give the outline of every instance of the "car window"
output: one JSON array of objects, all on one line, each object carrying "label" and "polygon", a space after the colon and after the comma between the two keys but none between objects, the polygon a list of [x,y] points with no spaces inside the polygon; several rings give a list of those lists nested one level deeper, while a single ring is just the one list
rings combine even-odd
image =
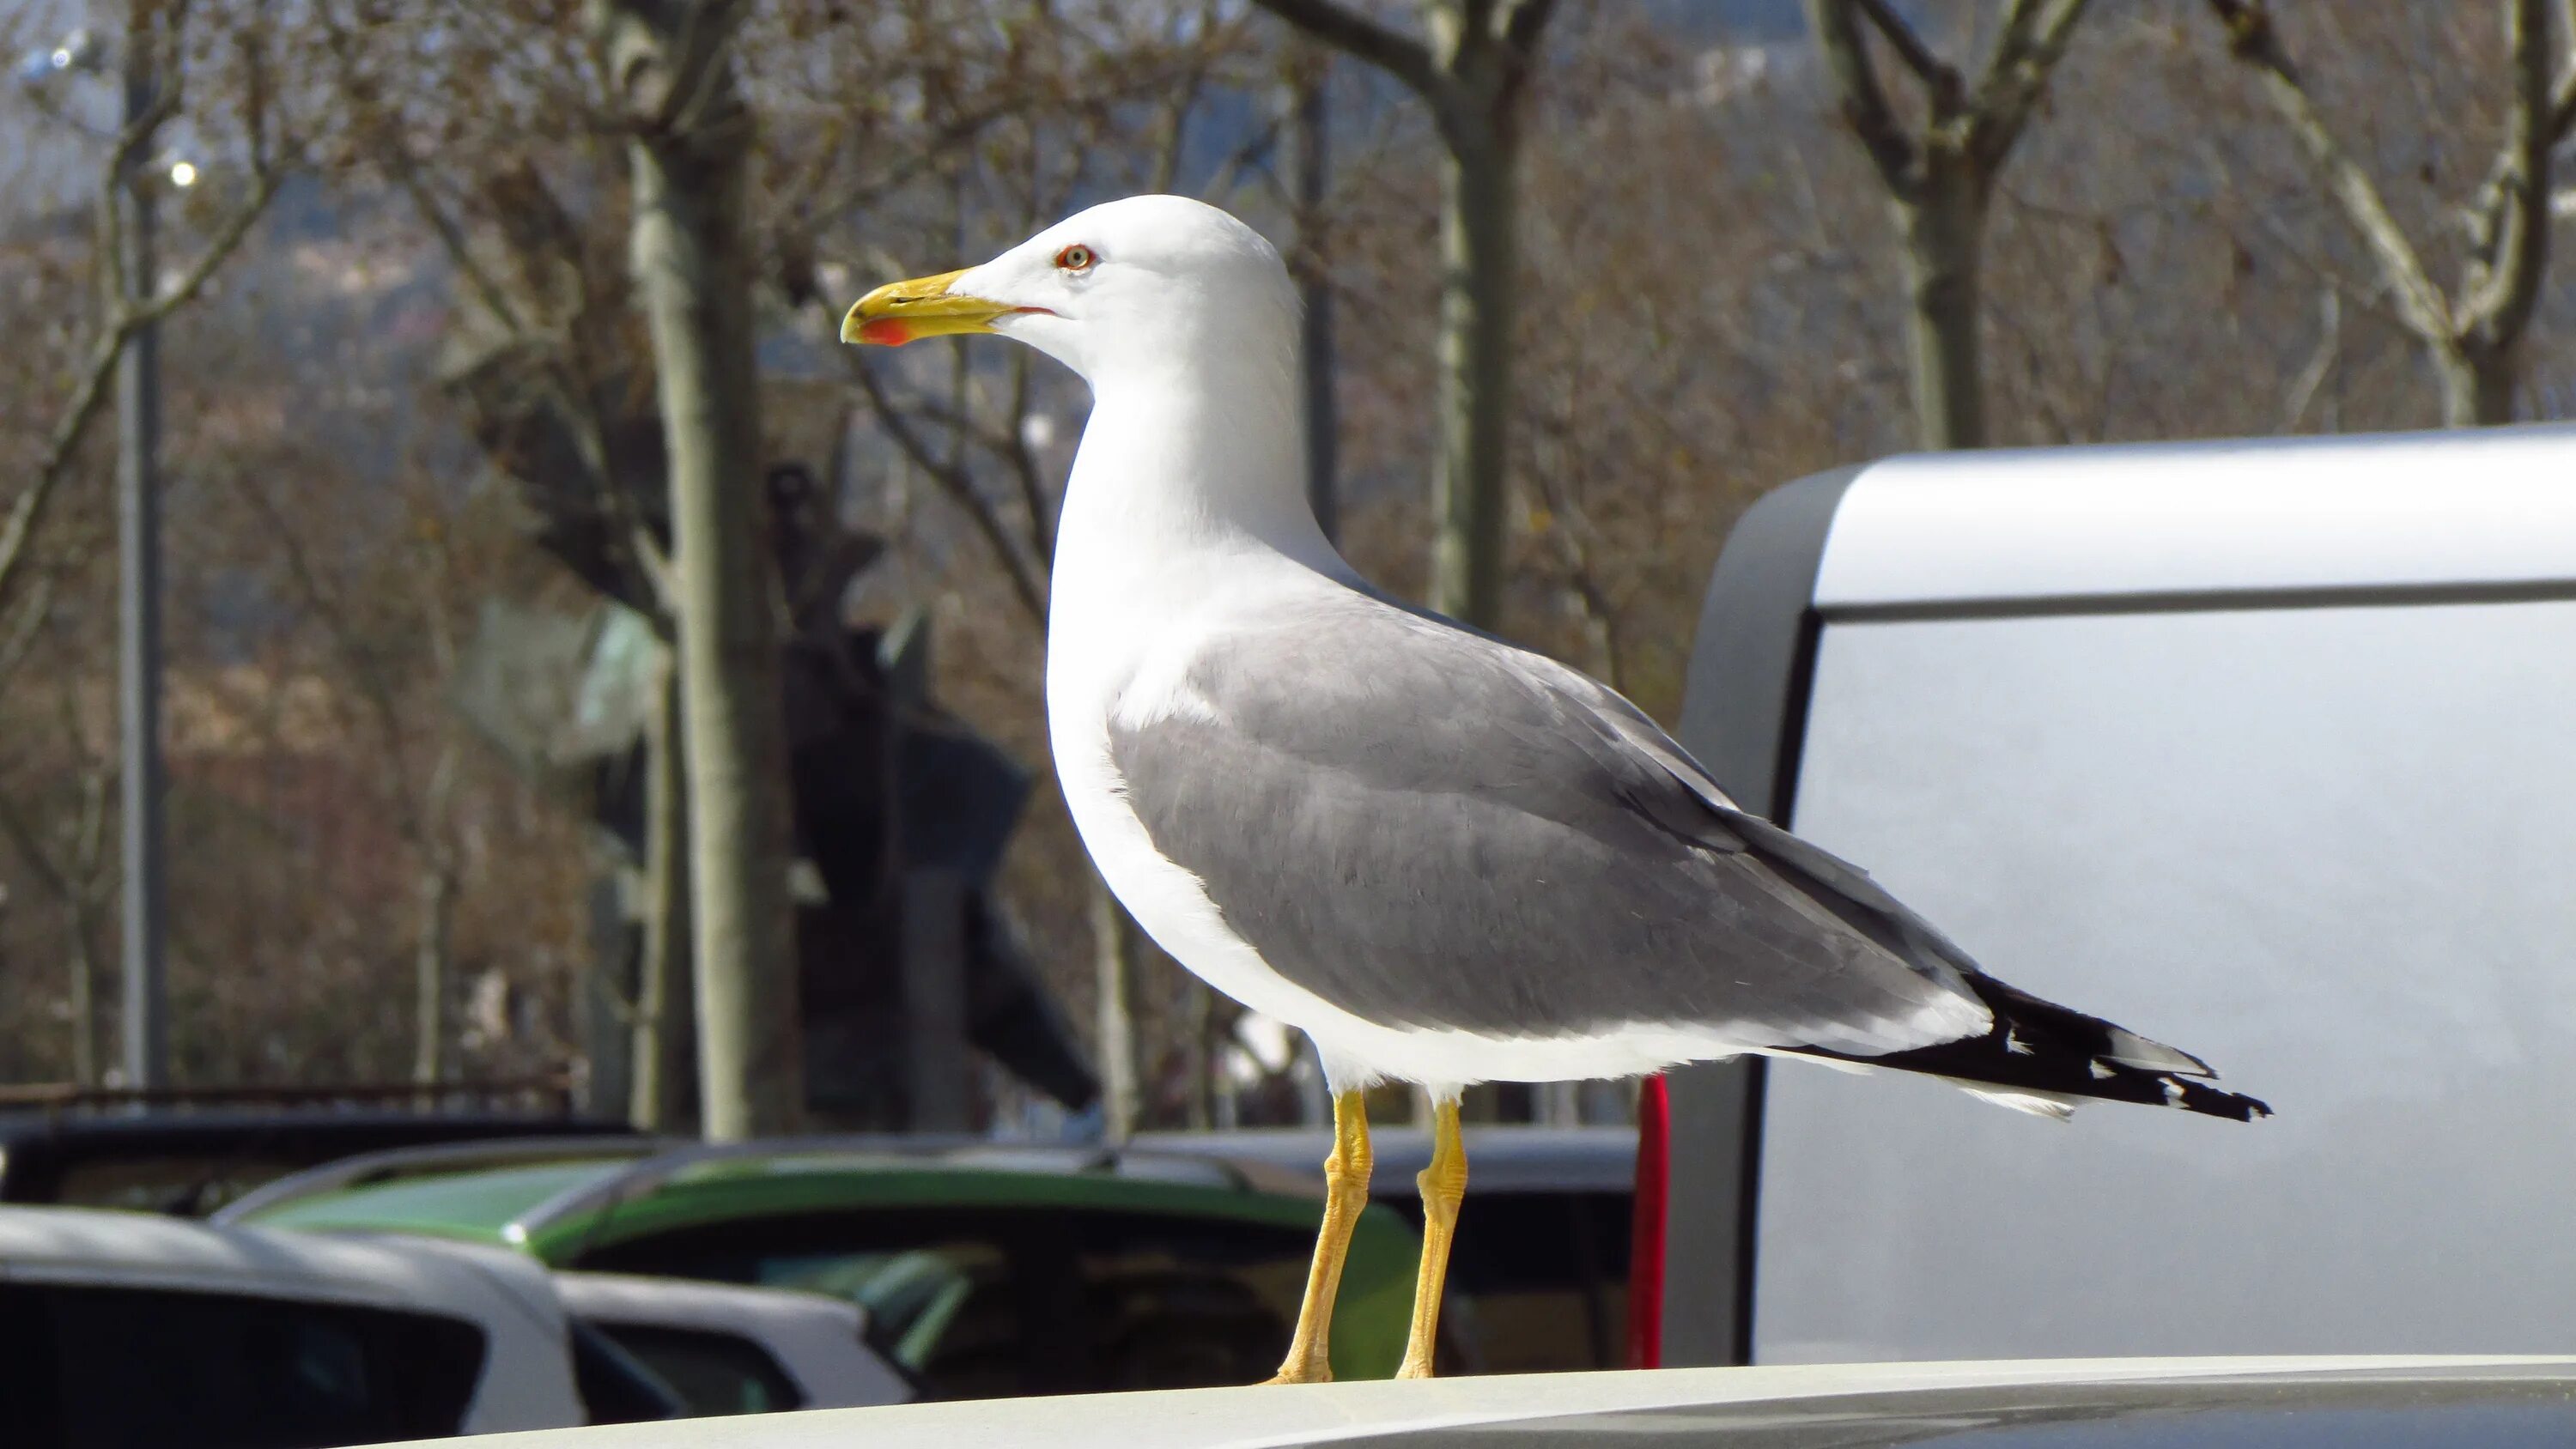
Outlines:
[{"label": "car window", "polygon": [[627,1348],[584,1319],[574,1318],[567,1320],[568,1344],[577,1392],[584,1407],[586,1422],[595,1425],[658,1421],[689,1417],[691,1410],[684,1396]]},{"label": "car window", "polygon": [[884,1251],[819,1250],[771,1253],[760,1258],[753,1281],[766,1286],[828,1294],[854,1302],[865,1309],[875,1343],[904,1368],[919,1372],[937,1355],[944,1355],[953,1371],[983,1343],[1006,1354],[1017,1338],[1009,1308],[1013,1261],[1004,1244],[980,1237],[955,1237]]},{"label": "car window", "polygon": [[199,1449],[290,1449],[452,1435],[463,1427],[488,1349],[483,1331],[469,1322],[442,1315],[229,1294],[42,1284],[0,1284],[0,1363],[5,1363],[6,1392],[0,1392],[0,1441],[18,1449],[87,1449],[91,1446],[183,1444]]},{"label": "car window", "polygon": [[1210,1386],[1254,1381],[1271,1373],[1294,1320],[1312,1245],[1311,1230],[1167,1214],[1036,1205],[1025,1208],[909,1209],[777,1216],[654,1234],[592,1252],[574,1266],[831,1292],[867,1307],[876,1344],[920,1380],[924,1397],[946,1399],[1074,1391]]},{"label": "car window", "polygon": [[593,1320],[594,1325],[657,1374],[680,1395],[693,1415],[704,1416],[770,1412],[801,1407],[806,1400],[790,1376],[766,1349],[749,1338],[726,1332]]}]

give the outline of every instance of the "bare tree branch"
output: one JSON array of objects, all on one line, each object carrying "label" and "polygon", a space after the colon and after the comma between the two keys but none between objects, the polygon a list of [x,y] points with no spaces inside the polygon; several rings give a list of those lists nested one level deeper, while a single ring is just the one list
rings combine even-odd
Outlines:
[{"label": "bare tree branch", "polygon": [[[2552,141],[2565,139],[2576,122],[2576,65],[2572,65],[2561,76],[2552,94],[2548,125]],[[2576,0],[2558,0],[2557,27],[2562,44],[2576,50]]]},{"label": "bare tree branch", "polygon": [[1939,58],[1887,0],[1852,0],[1859,10],[1934,97],[1937,110],[1955,102],[1962,85],[1957,71]]},{"label": "bare tree branch", "polygon": [[32,650],[50,614],[55,582],[48,576],[39,578],[32,587],[16,627],[0,637],[0,682],[5,682]]},{"label": "bare tree branch", "polygon": [[[1027,442],[1025,426],[1012,426],[1002,452],[1012,465],[1024,509],[1029,515],[1029,540],[1041,566],[1052,570],[1055,551],[1055,524],[1037,464]],[[1015,424],[1024,424],[1029,416],[1033,361],[1031,349],[1017,349],[1013,361],[1012,392],[1009,415]]]},{"label": "bare tree branch", "polygon": [[1045,583],[1016,544],[1012,530],[993,503],[976,490],[966,470],[939,456],[888,393],[867,363],[854,351],[844,356],[848,372],[868,399],[876,419],[912,463],[930,477],[984,537],[1002,565],[1015,596],[1033,621],[1042,624],[1047,616]]},{"label": "bare tree branch", "polygon": [[134,334],[190,303],[242,242],[274,196],[280,178],[274,170],[263,169],[254,173],[251,191],[221,223],[193,263],[181,273],[172,289],[139,302],[120,303],[100,332],[69,400],[50,433],[32,478],[0,522],[0,608],[8,604],[14,579],[26,560],[28,547],[92,422],[104,404],[124,349]]},{"label": "bare tree branch", "polygon": [[24,863],[47,890],[68,900],[74,895],[74,885],[43,844],[38,835],[5,792],[0,792],[0,836],[6,836]]},{"label": "bare tree branch", "polygon": [[2085,11],[2088,0],[2014,0],[2005,16],[1995,55],[1980,80],[1971,107],[1970,149],[1989,167],[1999,167],[2013,147],[2038,104]]},{"label": "bare tree branch", "polygon": [[2308,409],[2325,382],[2332,374],[2341,349],[2341,308],[2339,293],[2330,286],[2321,291],[2321,324],[2318,345],[2310,360],[2293,381],[2284,409],[2279,432],[2295,433],[2303,423]]},{"label": "bare tree branch", "polygon": [[327,4],[317,12],[340,72],[341,92],[359,113],[360,129],[376,162],[404,193],[491,320],[509,337],[541,348],[547,361],[541,370],[548,399],[560,409],[585,464],[599,484],[601,502],[654,603],[657,628],[667,624],[671,612],[672,568],[668,554],[644,520],[643,510],[611,466],[605,427],[590,392],[566,363],[561,339],[545,331],[514,302],[508,289],[481,260],[463,226],[438,197],[393,123],[364,99],[372,93],[361,81],[353,37]]},{"label": "bare tree branch", "polygon": [[1896,116],[1878,77],[1853,13],[1857,0],[1806,0],[1810,25],[1840,97],[1843,117],[1870,156],[1890,190],[1903,197],[1915,188],[1916,145]]},{"label": "bare tree branch", "polygon": [[2515,84],[2495,181],[2484,206],[2476,250],[2459,309],[2462,329],[2488,347],[2510,346],[2523,333],[2538,303],[2548,247],[2553,109],[2551,28],[2546,0],[2507,0],[2506,31]]},{"label": "bare tree branch", "polygon": [[[263,487],[246,472],[235,471],[232,476],[237,492],[264,525],[304,600],[307,615],[319,622],[371,715],[393,780],[403,780],[409,739],[403,711],[373,653],[353,628],[355,612],[314,566],[302,535]],[[388,791],[394,805],[396,830],[425,857],[437,853],[422,803],[398,787]],[[346,710],[342,695],[333,691],[334,711]]]},{"label": "bare tree branch", "polygon": [[669,45],[649,47],[629,45],[613,58],[609,80],[631,126],[650,131],[680,131],[697,125],[714,90],[733,37],[748,14],[743,0],[696,0],[680,9]]},{"label": "bare tree branch", "polygon": [[1504,46],[1513,52],[1525,52],[1535,46],[1551,15],[1555,0],[1504,0],[1496,29]]},{"label": "bare tree branch", "polygon": [[2313,165],[2321,172],[2331,194],[2374,257],[2396,298],[2400,320],[2424,342],[2447,351],[2455,349],[2456,338],[2447,297],[2431,280],[2417,252],[2368,175],[2342,147],[2306,89],[2295,64],[2282,45],[2267,9],[2257,0],[2208,0],[2209,7],[2227,31],[2231,53],[2259,74],[2265,94]]},{"label": "bare tree branch", "polygon": [[[1313,37],[1382,70],[1419,95],[1436,103],[1443,83],[1427,46],[1332,0],[1254,0],[1257,5]],[[1546,6],[1522,6],[1515,9],[1537,9],[1539,22],[1545,19]]]}]

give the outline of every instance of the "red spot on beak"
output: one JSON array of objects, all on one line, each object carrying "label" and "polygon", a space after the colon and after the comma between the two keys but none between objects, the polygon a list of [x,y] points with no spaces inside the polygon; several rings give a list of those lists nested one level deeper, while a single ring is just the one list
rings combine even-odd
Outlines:
[{"label": "red spot on beak", "polygon": [[904,321],[891,317],[881,317],[864,321],[859,329],[859,340],[866,343],[889,346],[900,346],[912,340],[914,334]]}]

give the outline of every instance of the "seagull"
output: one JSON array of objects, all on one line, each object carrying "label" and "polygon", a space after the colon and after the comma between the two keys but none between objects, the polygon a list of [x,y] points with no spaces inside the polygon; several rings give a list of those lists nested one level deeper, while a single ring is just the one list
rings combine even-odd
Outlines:
[{"label": "seagull", "polygon": [[1434,1155],[1418,1179],[1426,1227],[1402,1377],[1430,1376],[1441,1292],[1467,1174],[1457,1098],[1469,1084],[1627,1077],[1751,1053],[1931,1074],[2023,1111],[2063,1117],[2078,1098],[2115,1099],[2249,1121],[2269,1108],[2204,1084],[2215,1073],[2199,1058],[2003,984],[1861,870],[1744,810],[1636,705],[1574,669],[1411,605],[1370,584],[1335,551],[1308,504],[1301,409],[1299,300],[1276,249],[1228,212],[1184,197],[1136,196],[1086,209],[978,266],[876,288],[847,311],[844,342],[892,345],[943,335],[995,333],[1033,346],[1083,377],[1094,400],[1066,486],[1051,579],[1045,686],[1051,748],[1079,835],[1110,888],[1159,945],[1214,988],[1309,1035],[1334,1098],[1322,1226],[1292,1341],[1275,1383],[1328,1380],[1328,1330],[1340,1269],[1371,1175],[1363,1090],[1386,1080],[1420,1084],[1434,1101]]}]

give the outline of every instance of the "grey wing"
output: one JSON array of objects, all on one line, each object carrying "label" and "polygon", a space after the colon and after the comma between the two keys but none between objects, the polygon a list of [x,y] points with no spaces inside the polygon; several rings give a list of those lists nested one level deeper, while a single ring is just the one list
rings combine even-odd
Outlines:
[{"label": "grey wing", "polygon": [[1702,1028],[1744,1045],[1813,1046],[1871,1055],[1984,1031],[1988,1014],[1961,976],[1965,959],[1858,870],[1736,809],[1698,767],[1635,707],[1571,670],[1482,636],[1355,595],[1204,642],[1184,672],[1186,707],[1149,714],[1121,706],[1109,742],[1127,797],[1159,851],[1198,876],[1229,924],[1278,972],[1345,1010],[1378,1022],[1506,1035],[1572,1035],[1643,1022]]}]

